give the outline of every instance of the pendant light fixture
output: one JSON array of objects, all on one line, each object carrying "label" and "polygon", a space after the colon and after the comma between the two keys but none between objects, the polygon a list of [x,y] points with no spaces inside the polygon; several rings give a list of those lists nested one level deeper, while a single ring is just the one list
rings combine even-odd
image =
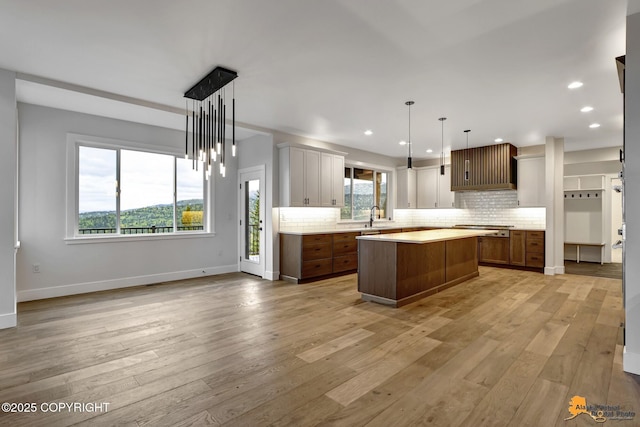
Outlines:
[{"label": "pendant light fixture", "polygon": [[441,139],[441,158],[440,173],[441,175],[445,175],[445,165],[444,144],[444,122],[446,119],[446,117],[442,117],[437,120],[441,121],[442,134]]},{"label": "pendant light fixture", "polygon": [[464,180],[467,181],[469,180],[469,172],[470,174],[469,167],[470,163],[469,158],[469,135],[470,129],[466,130],[463,131],[466,135],[467,143],[467,148],[465,152],[465,157],[466,157],[464,165]]},{"label": "pendant light fixture", "polygon": [[[207,180],[210,177],[216,161],[219,161],[219,173],[224,177],[226,173],[226,86],[233,81],[232,98],[232,156],[236,156],[235,125],[235,84],[236,72],[218,66],[184,94],[184,97],[192,100],[191,113],[187,102],[185,114],[186,119],[185,138],[185,158],[192,160],[193,169],[197,171],[201,162]],[[191,132],[189,128],[189,118],[191,114]],[[189,132],[191,136],[191,147],[189,143]]]},{"label": "pendant light fixture", "polygon": [[409,112],[409,126],[408,149],[408,154],[407,167],[408,169],[412,169],[412,153],[411,132],[411,107],[414,103],[414,101],[406,101],[404,104],[408,106]]}]

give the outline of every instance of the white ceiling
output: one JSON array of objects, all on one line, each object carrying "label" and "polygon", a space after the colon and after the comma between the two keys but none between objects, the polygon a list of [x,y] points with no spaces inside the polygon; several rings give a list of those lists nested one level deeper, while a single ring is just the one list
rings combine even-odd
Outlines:
[{"label": "white ceiling", "polygon": [[[159,104],[185,108],[183,93],[217,65],[236,70],[237,121],[396,157],[406,156],[406,149],[397,142],[408,137],[408,111],[404,101],[413,100],[411,135],[415,158],[438,157],[441,144],[440,117],[444,116],[444,150],[466,147],[464,129],[470,129],[470,146],[489,145],[497,136],[518,146],[541,144],[546,136],[564,137],[567,151],[622,145],[622,101],[614,58],[625,53],[626,0],[314,0],[135,0],[60,0],[0,0],[0,68]],[[21,101],[99,114],[177,128],[184,125],[176,114],[142,108],[31,82],[20,82],[17,95]],[[567,90],[567,84],[577,79],[585,83],[581,89]],[[589,114],[579,111],[585,104],[595,107]],[[587,127],[592,121],[602,124],[597,130]],[[363,134],[365,128],[374,130],[370,137]]]}]

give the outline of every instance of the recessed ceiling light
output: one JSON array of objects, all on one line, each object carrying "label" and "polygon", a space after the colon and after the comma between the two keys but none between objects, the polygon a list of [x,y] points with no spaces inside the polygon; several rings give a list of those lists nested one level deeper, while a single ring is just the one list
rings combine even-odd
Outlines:
[{"label": "recessed ceiling light", "polygon": [[431,149],[427,149],[426,151],[427,153],[431,153],[434,151]]},{"label": "recessed ceiling light", "polygon": [[571,83],[568,86],[569,89],[574,89],[579,88],[583,86],[583,83],[579,81],[575,81]]},{"label": "recessed ceiling light", "polygon": [[503,142],[503,139],[501,138],[497,138],[493,141],[497,143]]},{"label": "recessed ceiling light", "polygon": [[403,140],[399,142],[400,143],[398,144],[403,146],[407,144],[407,142]]},{"label": "recessed ceiling light", "polygon": [[600,124],[598,123],[593,123],[588,126],[591,128],[596,128],[600,127]]},{"label": "recessed ceiling light", "polygon": [[365,130],[364,134],[368,136],[373,134],[372,130],[368,129],[369,130]]},{"label": "recessed ceiling light", "polygon": [[586,106],[580,109],[581,112],[589,112],[593,110],[593,107],[589,106]]}]

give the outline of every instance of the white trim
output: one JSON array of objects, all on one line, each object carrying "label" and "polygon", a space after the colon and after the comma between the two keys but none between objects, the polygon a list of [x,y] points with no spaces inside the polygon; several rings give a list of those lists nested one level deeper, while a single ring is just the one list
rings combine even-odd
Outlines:
[{"label": "white trim", "polygon": [[276,281],[280,279],[280,272],[278,271],[270,271],[266,270],[264,275],[263,278],[267,280],[274,281]]},{"label": "white trim", "polygon": [[17,317],[16,313],[9,313],[11,314],[6,314],[0,315],[0,329],[4,329],[16,327],[17,325]]},{"label": "white trim", "polygon": [[563,266],[557,266],[555,267],[545,267],[544,270],[544,274],[547,275],[560,275],[565,274],[565,267]]},{"label": "white trim", "polygon": [[234,272],[238,271],[237,264],[228,265],[181,271],[123,278],[58,286],[29,290],[17,291],[18,302],[20,302],[66,296],[93,292],[145,285],[177,280],[181,280],[193,278]]},{"label": "white trim", "polygon": [[69,245],[82,244],[111,243],[137,241],[154,240],[167,240],[191,238],[211,238],[216,236],[216,233],[196,232],[183,231],[183,232],[153,234],[149,233],[134,235],[91,235],[95,237],[72,237],[64,239],[65,243]]},{"label": "white trim", "polygon": [[243,175],[257,175],[261,184],[259,189],[261,193],[260,211],[259,215],[263,224],[263,231],[260,235],[260,263],[255,263],[244,261],[244,246],[243,235],[245,228],[243,225],[238,227],[238,253],[239,257],[238,266],[238,271],[242,271],[265,278],[266,266],[266,233],[270,231],[270,227],[267,227],[266,214],[266,208],[262,200],[266,200],[267,191],[266,178],[266,164],[251,166],[246,168],[238,169],[237,174],[237,203],[238,221],[244,218],[244,213],[243,191],[241,187]]},{"label": "white trim", "polygon": [[623,370],[626,372],[638,375],[640,375],[640,354],[636,353],[628,352],[626,345],[623,350]]}]

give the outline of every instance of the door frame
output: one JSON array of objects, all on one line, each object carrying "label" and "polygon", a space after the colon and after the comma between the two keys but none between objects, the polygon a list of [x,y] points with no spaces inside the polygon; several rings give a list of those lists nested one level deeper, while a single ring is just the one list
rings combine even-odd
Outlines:
[{"label": "door frame", "polygon": [[260,181],[260,218],[264,228],[260,234],[260,261],[258,270],[248,273],[255,274],[265,279],[266,267],[266,258],[265,254],[266,248],[266,233],[267,229],[266,218],[266,208],[265,204],[266,198],[266,165],[263,164],[238,170],[237,180],[238,186],[238,254],[239,258],[238,265],[238,271],[243,271],[244,247],[244,242],[243,235],[245,225],[241,222],[244,218],[244,189],[240,188],[243,182],[242,178],[244,174],[257,174]]}]

